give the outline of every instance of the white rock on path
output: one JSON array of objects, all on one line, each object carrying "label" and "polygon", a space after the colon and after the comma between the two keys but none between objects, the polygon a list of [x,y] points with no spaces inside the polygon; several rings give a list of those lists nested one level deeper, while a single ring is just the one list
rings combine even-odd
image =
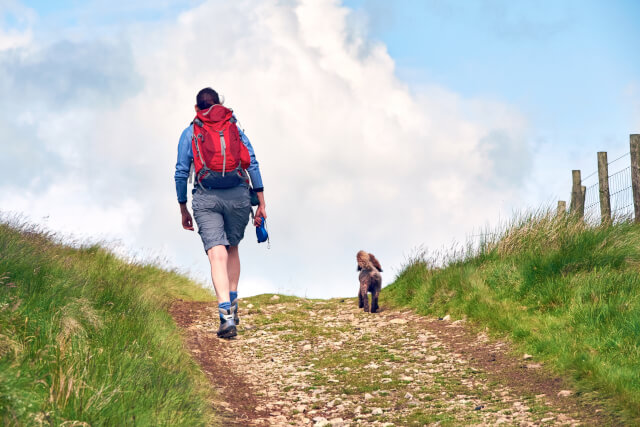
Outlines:
[{"label": "white rock on path", "polygon": [[287,417],[283,415],[278,415],[274,417],[272,417],[270,421],[277,425],[287,425],[288,421]]}]

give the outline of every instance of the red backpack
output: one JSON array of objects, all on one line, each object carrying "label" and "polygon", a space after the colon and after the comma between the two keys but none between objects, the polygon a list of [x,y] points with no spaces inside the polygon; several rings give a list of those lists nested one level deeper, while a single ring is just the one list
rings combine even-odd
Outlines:
[{"label": "red backpack", "polygon": [[199,185],[211,188],[228,188],[236,186],[247,180],[244,171],[250,164],[250,155],[248,150],[241,140],[232,110],[217,104],[208,109],[198,111],[193,123],[192,147],[196,179]]}]

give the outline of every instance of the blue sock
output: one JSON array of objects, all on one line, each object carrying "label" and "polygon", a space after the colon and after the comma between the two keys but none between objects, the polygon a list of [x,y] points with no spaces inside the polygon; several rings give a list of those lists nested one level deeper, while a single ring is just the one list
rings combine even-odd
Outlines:
[{"label": "blue sock", "polygon": [[[218,304],[218,307],[225,310],[229,311],[231,307],[231,303],[227,301],[228,302],[223,302]],[[221,314],[220,313],[220,317],[221,321],[223,319]]]},{"label": "blue sock", "polygon": [[230,291],[230,300],[233,302],[236,298],[237,300],[238,295],[237,291]]}]

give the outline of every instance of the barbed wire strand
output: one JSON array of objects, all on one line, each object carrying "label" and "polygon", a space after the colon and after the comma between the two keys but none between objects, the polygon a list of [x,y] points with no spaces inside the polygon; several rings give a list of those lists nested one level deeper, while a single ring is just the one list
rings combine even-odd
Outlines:
[{"label": "barbed wire strand", "polygon": [[[596,170],[591,173],[583,178],[581,178],[581,183],[585,183],[584,182],[598,173],[598,170]],[[610,165],[627,156],[630,155],[630,152],[628,152],[624,154],[613,160],[607,163]]]},{"label": "barbed wire strand", "polygon": [[610,162],[608,162],[608,165],[610,165],[615,162],[625,157],[626,156],[630,155],[630,152],[628,152],[624,154],[614,160],[613,160]]}]

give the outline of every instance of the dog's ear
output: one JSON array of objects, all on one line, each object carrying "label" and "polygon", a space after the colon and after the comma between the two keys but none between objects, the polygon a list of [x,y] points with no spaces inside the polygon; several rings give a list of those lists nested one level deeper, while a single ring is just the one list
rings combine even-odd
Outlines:
[{"label": "dog's ear", "polygon": [[358,265],[357,271],[361,271],[365,266],[366,268],[367,258],[367,254],[365,251],[359,250],[356,256],[357,265]]},{"label": "dog's ear", "polygon": [[375,257],[373,254],[369,254],[370,260],[370,261],[379,272],[381,272],[383,271],[381,266],[379,262]]}]

